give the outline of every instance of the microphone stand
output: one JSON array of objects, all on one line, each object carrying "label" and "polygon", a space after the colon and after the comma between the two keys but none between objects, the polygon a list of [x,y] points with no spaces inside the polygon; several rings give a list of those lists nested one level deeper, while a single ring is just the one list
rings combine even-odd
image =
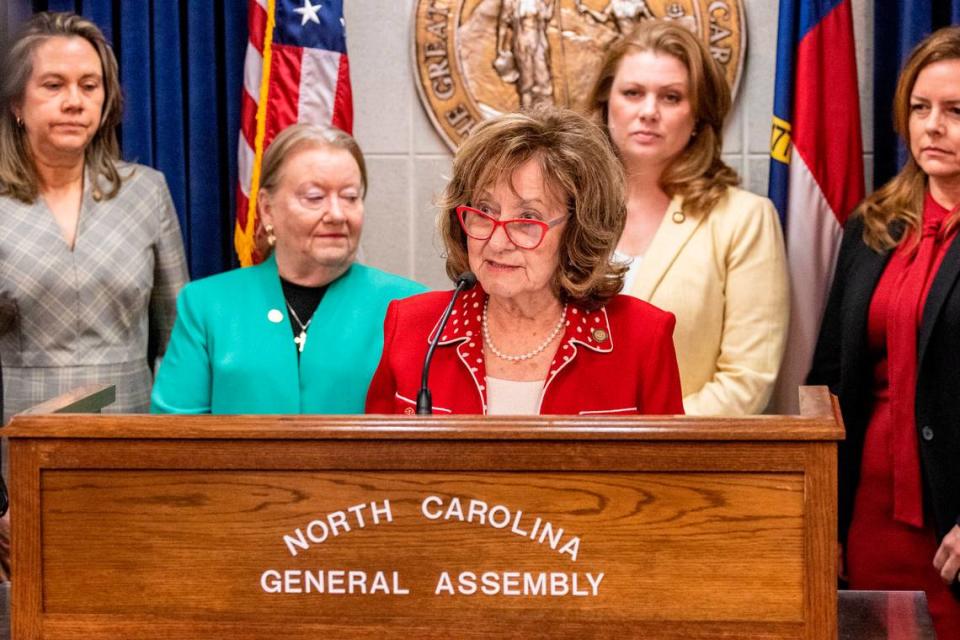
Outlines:
[{"label": "microphone stand", "polygon": [[432,399],[428,384],[429,370],[434,351],[451,314],[458,295],[464,290],[473,287],[476,282],[476,276],[467,270],[459,276],[451,299],[443,314],[435,335],[429,346],[425,359],[422,372],[421,387],[418,393],[416,405],[416,415],[432,415]]}]

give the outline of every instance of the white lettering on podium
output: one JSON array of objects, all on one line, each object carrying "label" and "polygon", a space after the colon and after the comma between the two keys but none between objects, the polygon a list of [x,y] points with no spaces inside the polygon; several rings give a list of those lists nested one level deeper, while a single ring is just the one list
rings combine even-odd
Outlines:
[{"label": "white lettering on podium", "polygon": [[363,509],[368,505],[363,504],[359,505],[355,505],[347,508],[348,511],[352,512],[355,516],[359,527],[362,528],[366,525],[365,524],[362,513]]},{"label": "white lettering on podium", "polygon": [[[284,535],[283,540],[292,556],[296,557],[300,551],[304,551],[310,548],[311,544],[321,544],[329,539],[351,531],[351,522],[358,528],[364,528],[367,523],[363,516],[364,509],[368,510],[372,524],[379,525],[382,520],[393,523],[393,516],[389,500],[385,499],[380,506],[375,500],[367,504],[354,505],[346,509],[330,512],[323,518],[319,518],[311,521],[303,528],[297,528],[292,534]],[[348,512],[354,517],[349,517]]]},{"label": "white lettering on podium", "polygon": [[559,550],[559,554],[569,554],[575,561],[578,555],[580,542],[580,537],[571,537]]},{"label": "white lettering on podium", "polygon": [[[329,534],[329,529],[326,523],[320,520],[314,520],[307,525],[307,536],[311,542],[319,544],[325,541]],[[319,535],[316,532],[318,528],[323,533]]]},{"label": "white lettering on podium", "polygon": [[423,514],[427,519],[434,520],[439,519],[442,515],[441,511],[434,511],[432,512],[428,510],[428,506],[435,503],[438,507],[442,505],[442,499],[437,496],[429,496],[423,500],[421,504],[421,510]]},{"label": "white lettering on podium", "polygon": [[600,582],[602,581],[605,574],[604,573],[600,573],[595,576],[591,573],[587,573],[586,576],[591,585],[592,590],[594,595],[598,593]]},{"label": "white lettering on podium", "polygon": [[346,513],[342,511],[338,511],[328,514],[328,519],[330,526],[330,528],[334,536],[338,535],[340,530],[342,529],[344,533],[349,532],[350,528],[346,518]]},{"label": "white lettering on podium", "polygon": [[276,593],[280,591],[279,583],[280,577],[280,573],[275,570],[265,570],[261,577],[261,586],[263,590],[268,593]]},{"label": "white lettering on podium", "polygon": [[376,502],[374,501],[370,503],[371,514],[374,524],[380,524],[380,516],[384,516],[387,522],[392,522],[393,518],[389,500],[386,498],[383,502],[383,506],[378,508]]},{"label": "white lettering on podium", "polygon": [[[455,592],[448,572],[445,571],[440,574],[435,591],[435,596],[445,592],[453,596]],[[469,574],[469,572],[465,572],[460,574],[462,578],[465,575]]]},{"label": "white lettering on podium", "polygon": [[474,518],[478,520],[480,524],[485,524],[485,519],[487,508],[487,504],[483,501],[471,499],[469,505],[469,511],[468,522],[473,522]]},{"label": "white lettering on podium", "polygon": [[[370,592],[372,594],[378,593],[389,594],[390,590],[383,572],[378,570],[374,576]],[[394,572],[394,576],[396,576],[396,572]]]},{"label": "white lettering on podium", "polygon": [[286,571],[284,574],[283,588],[285,593],[302,593],[300,586],[300,572],[296,572]]},{"label": "white lettering on podium", "polygon": [[581,539],[577,536],[564,536],[564,529],[538,517],[529,522],[529,515],[524,521],[524,513],[519,510],[512,512],[507,506],[498,504],[491,507],[485,501],[474,499],[467,500],[465,512],[464,501],[454,495],[445,502],[441,496],[429,495],[421,501],[421,513],[429,520],[455,520],[489,526],[497,529],[508,530],[513,534],[528,538],[540,544],[545,544],[562,555],[567,555],[574,561],[578,559]]},{"label": "white lettering on podium", "polygon": [[341,595],[346,593],[343,587],[344,571],[340,570],[327,571],[327,593],[334,595]]},{"label": "white lettering on podium", "polygon": [[480,577],[483,584],[481,588],[481,592],[486,595],[496,595],[499,591],[499,583],[497,574],[492,572],[486,572]]},{"label": "white lettering on podium", "polygon": [[502,577],[503,591],[503,595],[508,596],[517,596],[522,594],[519,590],[521,573],[517,572],[504,572]]},{"label": "white lettering on podium", "polygon": [[316,573],[312,572],[305,572],[304,574],[306,587],[309,592],[314,591],[320,593],[324,593],[324,583]]},{"label": "white lettering on podium", "polygon": [[454,577],[447,571],[442,571],[438,578],[434,595],[475,595],[478,591],[484,595],[560,597],[570,596],[579,597],[597,597],[604,573],[527,572],[509,571],[502,572],[488,571],[480,574],[470,571],[462,571]]},{"label": "white lettering on podium", "polygon": [[559,528],[554,534],[553,525],[549,522],[544,523],[544,527],[539,539],[541,545],[546,537],[549,541],[549,544],[552,549],[556,549],[557,545],[558,545],[563,533],[563,529]]},{"label": "white lettering on podium", "polygon": [[547,587],[546,573],[533,574],[528,572],[524,574],[524,589],[531,595],[546,595]]},{"label": "white lettering on podium", "polygon": [[[505,528],[510,522],[510,511],[504,505],[497,505],[489,510],[489,520],[492,527],[500,529]],[[498,517],[494,514],[502,514]]]},{"label": "white lettering on podium", "polygon": [[378,571],[372,574],[361,570],[305,570],[293,569],[282,571],[268,569],[262,573],[260,581],[262,590],[267,593],[276,593],[307,594],[314,593],[330,595],[371,595],[375,594],[398,595],[409,595],[410,591],[401,585],[399,571],[388,572]]}]

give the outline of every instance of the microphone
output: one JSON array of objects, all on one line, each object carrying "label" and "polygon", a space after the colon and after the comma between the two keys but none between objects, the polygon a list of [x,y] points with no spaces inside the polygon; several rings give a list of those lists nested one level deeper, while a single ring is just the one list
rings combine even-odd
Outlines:
[{"label": "microphone", "polygon": [[456,287],[449,303],[442,316],[435,335],[429,346],[424,362],[422,373],[421,386],[417,396],[416,411],[417,415],[432,415],[432,399],[428,384],[429,370],[434,351],[451,314],[458,295],[464,290],[472,288],[476,283],[476,277],[471,271],[465,271],[458,276],[456,283]]}]

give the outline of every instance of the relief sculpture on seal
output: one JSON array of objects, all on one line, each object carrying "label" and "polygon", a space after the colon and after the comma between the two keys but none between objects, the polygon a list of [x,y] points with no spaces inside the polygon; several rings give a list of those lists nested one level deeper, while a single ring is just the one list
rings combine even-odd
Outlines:
[{"label": "relief sculpture on seal", "polygon": [[741,0],[416,0],[414,11],[413,55],[417,87],[426,110],[442,138],[454,149],[476,123],[498,114],[549,103],[577,108],[587,95],[604,49],[614,40],[629,32],[643,20],[664,19],[676,21],[700,37],[707,45],[735,94],[741,73],[746,44],[746,20]]}]

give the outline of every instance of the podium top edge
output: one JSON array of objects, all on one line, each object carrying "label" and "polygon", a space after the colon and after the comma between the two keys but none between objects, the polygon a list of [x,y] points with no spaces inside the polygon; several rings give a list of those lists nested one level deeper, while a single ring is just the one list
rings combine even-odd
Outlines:
[{"label": "podium top edge", "polygon": [[232,416],[49,414],[15,416],[9,425],[0,431],[0,435],[12,440],[69,438],[101,439],[200,440],[207,439],[286,440],[539,440],[740,441],[835,441],[844,439],[843,426],[834,417],[754,416],[737,418],[666,416],[624,417],[576,416],[469,417],[457,416],[338,416],[292,415]]}]

